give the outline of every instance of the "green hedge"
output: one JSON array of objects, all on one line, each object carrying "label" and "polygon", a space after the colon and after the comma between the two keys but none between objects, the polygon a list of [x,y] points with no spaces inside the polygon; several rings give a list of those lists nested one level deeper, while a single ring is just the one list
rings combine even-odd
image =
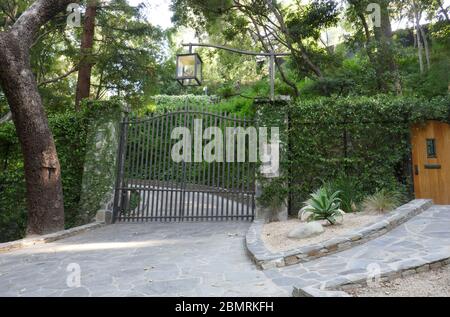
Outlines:
[{"label": "green hedge", "polygon": [[[279,111],[289,113],[290,121],[288,132],[289,138],[287,154],[282,157],[285,177],[290,181],[291,212],[296,213],[311,192],[319,187],[325,181],[332,181],[345,175],[354,178],[360,186],[361,195],[370,194],[381,188],[400,190],[411,194],[410,152],[410,124],[431,119],[449,121],[450,97],[441,97],[430,100],[424,100],[408,98],[399,98],[388,96],[371,97],[325,98],[308,101],[298,101],[283,107],[279,106]],[[269,186],[263,190],[275,195],[276,189]]]},{"label": "green hedge", "polygon": [[133,109],[133,115],[136,115],[140,117],[146,116],[153,112],[169,111],[182,108],[187,105],[195,107],[199,107],[216,111],[220,111],[231,114],[235,114],[239,116],[253,116],[252,108],[253,98],[246,98],[238,96],[222,99],[217,96],[195,95],[158,95],[152,97],[150,102],[137,109]]},{"label": "green hedge", "polygon": [[[18,239],[24,236],[26,224],[25,184],[23,166],[23,159],[13,123],[9,122],[0,126],[0,138],[2,163],[0,181],[0,241],[6,241]],[[86,127],[88,122],[86,113],[66,112],[49,115],[48,120],[54,137],[61,166],[62,181],[64,194],[65,220],[67,228],[75,225],[75,221],[80,194],[85,149]]]},{"label": "green hedge", "polygon": [[185,104],[198,106],[203,105],[209,105],[216,104],[219,100],[218,96],[196,95],[189,94],[187,95],[160,95],[152,96],[149,103],[143,105],[137,109],[133,109],[133,114],[141,117],[148,115],[153,112],[157,111],[159,112],[164,111],[168,111],[185,107],[187,105]]},{"label": "green hedge", "polygon": [[[88,133],[88,127],[103,117],[106,109],[116,106],[117,102],[106,101],[93,103],[86,106],[83,111],[77,112],[70,110],[60,113],[50,113],[47,118],[55,140],[58,156],[60,161],[64,196],[65,218],[65,227],[69,228],[80,224],[80,211],[79,207],[84,164],[86,153],[86,140]],[[26,220],[25,186],[22,155],[13,123],[9,122],[0,126],[0,242],[8,241],[22,238],[25,234]]]},{"label": "green hedge", "polygon": [[25,232],[26,221],[25,194],[25,184],[24,179],[22,154],[19,147],[13,123],[0,125],[0,242],[21,238]]}]

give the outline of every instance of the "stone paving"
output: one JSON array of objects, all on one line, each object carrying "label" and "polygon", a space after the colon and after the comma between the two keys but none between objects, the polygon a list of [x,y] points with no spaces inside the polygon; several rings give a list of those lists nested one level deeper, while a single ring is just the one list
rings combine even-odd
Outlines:
[{"label": "stone paving", "polygon": [[375,222],[366,226],[360,227],[346,233],[321,242],[302,246],[294,249],[280,252],[272,252],[266,248],[261,236],[263,231],[264,221],[260,220],[254,221],[246,236],[246,244],[250,255],[255,262],[260,268],[265,269],[293,265],[302,262],[306,262],[357,246],[382,235],[431,207],[433,202],[429,199],[415,199],[408,203],[403,205],[391,212],[386,214]]},{"label": "stone paving", "polygon": [[359,246],[331,255],[308,262],[291,266],[263,271],[272,279],[274,283],[292,292],[293,287],[299,288],[314,285],[327,285],[345,282],[350,274],[354,278],[359,272],[361,276],[367,276],[375,268],[380,269],[380,273],[389,272],[407,267],[433,262],[450,257],[450,206],[439,206],[435,205],[407,222],[384,235]]},{"label": "stone paving", "polygon": [[[290,296],[294,288],[316,285],[326,281],[346,280],[346,276],[357,273],[366,274],[368,265],[378,264],[382,272],[395,270],[426,261],[431,262],[450,256],[450,206],[433,206],[426,211],[382,236],[354,248],[308,262],[287,267],[259,271],[249,259],[244,248],[244,236],[251,223],[241,222],[166,223],[124,223],[107,226],[55,242],[0,254],[0,296]],[[66,280],[72,275],[66,269],[70,263],[77,263],[81,270],[81,287],[68,287]]]},{"label": "stone paving", "polygon": [[[186,223],[123,223],[107,226],[72,237],[46,244],[0,254],[0,296],[290,296],[291,290],[287,291],[279,287],[256,268],[246,255],[244,244],[244,237],[250,222],[218,222]],[[73,275],[66,270],[71,263],[79,264],[81,272],[81,287],[68,287],[66,280]]]}]

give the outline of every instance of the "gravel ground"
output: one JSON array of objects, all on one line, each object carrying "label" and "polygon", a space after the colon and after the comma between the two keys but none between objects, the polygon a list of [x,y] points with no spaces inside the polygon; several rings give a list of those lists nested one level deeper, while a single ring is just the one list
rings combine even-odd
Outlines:
[{"label": "gravel ground", "polygon": [[352,296],[359,297],[450,297],[450,266],[446,266],[436,270],[415,274],[404,278],[400,278],[387,282],[381,283],[381,287],[361,288],[348,291]]},{"label": "gravel ground", "polygon": [[287,221],[277,222],[272,222],[264,225],[262,233],[262,239],[268,249],[273,252],[285,251],[306,245],[322,242],[340,235],[344,234],[357,228],[362,227],[374,222],[382,216],[378,214],[373,214],[362,212],[357,213],[349,213],[345,214],[343,223],[331,226],[324,226],[325,231],[320,235],[304,239],[292,239],[287,237],[288,233],[301,223],[299,219],[292,219]]}]

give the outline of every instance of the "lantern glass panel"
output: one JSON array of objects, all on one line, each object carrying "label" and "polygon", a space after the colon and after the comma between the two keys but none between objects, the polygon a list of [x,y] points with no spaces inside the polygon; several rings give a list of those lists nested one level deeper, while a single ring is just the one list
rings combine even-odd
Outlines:
[{"label": "lantern glass panel", "polygon": [[184,55],[178,57],[178,70],[177,77],[182,78],[190,77],[194,77],[195,75],[195,70],[196,56],[194,55]]},{"label": "lantern glass panel", "polygon": [[195,53],[191,54],[181,54],[177,56],[177,67],[176,78],[179,83],[184,86],[197,86],[201,85],[202,77],[202,62],[198,54]]}]

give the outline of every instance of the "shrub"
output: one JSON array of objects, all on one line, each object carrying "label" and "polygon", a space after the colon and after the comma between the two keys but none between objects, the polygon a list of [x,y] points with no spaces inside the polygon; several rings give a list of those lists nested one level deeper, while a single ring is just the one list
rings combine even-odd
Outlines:
[{"label": "shrub", "polygon": [[[344,175],[355,180],[359,186],[355,189],[355,203],[378,188],[393,190],[408,189],[411,197],[412,179],[410,161],[410,124],[432,120],[449,121],[450,95],[429,100],[421,99],[380,95],[371,97],[320,98],[312,100],[298,100],[287,104],[271,104],[259,105],[258,111],[264,115],[259,117],[259,126],[278,126],[272,120],[281,113],[289,120],[289,127],[285,129],[280,126],[280,137],[288,139],[281,148],[286,150],[286,155],[280,155],[281,172],[287,176],[286,183],[289,183],[289,210],[292,214],[302,208],[302,202],[306,200],[311,192],[322,185],[324,180],[336,180]],[[342,207],[345,211],[349,210],[345,192],[341,193]],[[333,190],[343,190],[337,187]]]},{"label": "shrub", "polygon": [[324,187],[322,187],[310,195],[312,197],[304,202],[304,207],[299,211],[302,216],[309,213],[306,221],[327,220],[331,224],[336,224],[337,220],[337,217],[341,217],[345,212],[340,209],[341,199],[338,197],[340,193],[339,191],[333,192],[335,193],[331,193]]},{"label": "shrub", "polygon": [[360,183],[356,177],[342,175],[335,179],[330,181],[324,182],[323,186],[330,192],[334,192],[338,191],[340,192],[341,206],[340,204],[342,210],[347,213],[357,211],[357,205],[362,201],[363,193]]},{"label": "shrub", "polygon": [[214,104],[218,102],[218,97],[214,96],[200,95],[178,95],[174,96],[166,95],[158,95],[152,97],[152,101],[156,107],[157,110],[172,110],[182,108],[187,105],[191,105],[195,106],[206,105]]},{"label": "shrub", "polygon": [[377,191],[372,195],[366,197],[363,202],[363,210],[367,212],[385,212],[393,210],[401,204],[403,200],[403,196],[400,192],[396,191],[389,191],[385,189],[382,189]]}]

